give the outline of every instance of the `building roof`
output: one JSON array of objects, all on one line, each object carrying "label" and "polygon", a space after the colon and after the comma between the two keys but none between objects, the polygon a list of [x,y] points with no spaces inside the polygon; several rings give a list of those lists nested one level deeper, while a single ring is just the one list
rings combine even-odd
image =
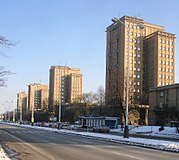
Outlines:
[{"label": "building roof", "polygon": [[168,85],[156,87],[152,87],[149,91],[149,92],[153,92],[158,91],[169,89],[179,88],[179,83],[175,83],[175,84]]}]

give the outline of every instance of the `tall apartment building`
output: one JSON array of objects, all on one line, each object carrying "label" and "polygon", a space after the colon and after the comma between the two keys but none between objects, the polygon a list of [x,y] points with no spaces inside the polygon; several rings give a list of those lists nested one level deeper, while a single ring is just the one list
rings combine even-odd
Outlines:
[{"label": "tall apartment building", "polygon": [[28,110],[28,96],[26,92],[21,92],[17,93],[17,111],[19,114],[21,110],[21,108],[23,112]]},{"label": "tall apartment building", "polygon": [[80,74],[80,69],[76,68],[72,68],[65,66],[52,66],[50,69],[50,73],[49,92],[49,107],[51,111],[55,111],[55,106],[57,106],[59,105],[59,101],[61,98],[61,103],[63,104],[67,104],[76,102],[80,102],[80,101],[82,94],[82,74]]},{"label": "tall apartment building", "polygon": [[32,108],[33,106],[35,111],[39,111],[46,108],[47,110],[48,106],[48,85],[46,85],[38,83],[35,83],[28,85],[28,111],[32,111]]},{"label": "tall apartment building", "polygon": [[[112,19],[113,23],[108,27],[107,26],[106,59],[106,103],[114,102],[115,97],[120,97],[125,100],[126,90],[126,81],[127,67],[129,72],[129,90],[134,98],[135,103],[140,104],[146,103],[146,93],[149,91],[150,87],[153,87],[166,85],[173,84],[175,79],[175,35],[164,31],[164,27],[144,22],[144,20],[136,17],[124,16],[118,20],[119,19]],[[128,69],[127,64],[130,64]]]}]

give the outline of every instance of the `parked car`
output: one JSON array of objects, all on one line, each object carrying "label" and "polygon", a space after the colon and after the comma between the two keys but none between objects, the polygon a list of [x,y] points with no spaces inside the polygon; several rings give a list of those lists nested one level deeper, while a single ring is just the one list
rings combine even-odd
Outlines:
[{"label": "parked car", "polygon": [[104,125],[104,126],[93,127],[93,132],[104,133],[109,133],[110,132],[110,128]]}]

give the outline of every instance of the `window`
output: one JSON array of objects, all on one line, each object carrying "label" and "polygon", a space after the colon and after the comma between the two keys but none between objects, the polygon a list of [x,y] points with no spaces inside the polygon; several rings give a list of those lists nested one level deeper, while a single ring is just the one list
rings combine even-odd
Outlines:
[{"label": "window", "polygon": [[137,78],[140,78],[140,75],[137,75]]},{"label": "window", "polygon": [[140,71],[140,68],[138,68],[138,71]]},{"label": "window", "polygon": [[160,92],[160,97],[163,97],[163,92]]},{"label": "window", "polygon": [[140,82],[137,82],[137,85],[140,85]]}]

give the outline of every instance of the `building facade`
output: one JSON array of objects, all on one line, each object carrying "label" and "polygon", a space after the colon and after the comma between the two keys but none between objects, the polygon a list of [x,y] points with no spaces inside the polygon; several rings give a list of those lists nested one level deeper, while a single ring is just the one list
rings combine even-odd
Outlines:
[{"label": "building facade", "polygon": [[150,124],[159,125],[170,125],[171,121],[179,121],[179,83],[175,84],[169,85],[164,86],[156,87],[150,89],[149,98],[149,106],[150,104],[149,113],[149,122]]},{"label": "building facade", "polygon": [[32,106],[34,110],[34,111],[38,111],[45,110],[48,108],[48,85],[38,83],[35,83],[28,85],[28,111],[32,111]]},{"label": "building facade", "polygon": [[28,109],[28,94],[25,92],[21,92],[17,93],[17,111],[19,114],[22,110],[23,113],[27,111]]},{"label": "building facade", "polygon": [[133,97],[134,101],[131,103],[140,104],[148,104],[148,92],[151,87],[173,84],[175,77],[174,73],[175,63],[175,35],[164,31],[164,27],[144,22],[144,20],[136,17],[123,16],[122,18],[118,19],[112,19],[113,23],[108,27],[106,31],[107,35],[106,48],[106,94],[105,99],[107,104],[110,104],[120,97],[124,102],[126,98],[126,79],[127,71],[129,71],[128,75],[129,79],[128,83],[129,87],[129,97]]},{"label": "building facade", "polygon": [[[80,69],[76,68],[72,68],[65,66],[52,66],[50,69],[50,73],[49,92],[49,108],[51,112],[54,112],[56,107],[61,103],[62,105],[81,101],[82,93],[82,74],[80,74]],[[61,99],[61,102],[60,101]]]}]

